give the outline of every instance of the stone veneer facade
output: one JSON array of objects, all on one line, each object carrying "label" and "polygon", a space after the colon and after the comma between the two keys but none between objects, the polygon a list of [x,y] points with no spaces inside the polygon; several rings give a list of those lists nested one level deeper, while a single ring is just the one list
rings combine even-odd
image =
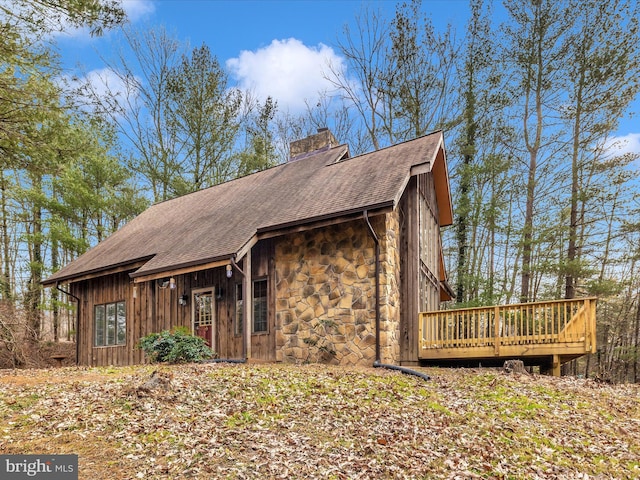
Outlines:
[{"label": "stone veneer facade", "polygon": [[[371,365],[375,359],[375,245],[363,219],[287,235],[277,242],[275,250],[276,280],[276,361],[296,363],[319,362],[346,365]],[[399,358],[400,284],[399,229],[398,214],[394,212],[370,218],[371,222],[380,240],[380,306],[381,328],[380,335],[381,359],[383,363],[395,363]]]}]

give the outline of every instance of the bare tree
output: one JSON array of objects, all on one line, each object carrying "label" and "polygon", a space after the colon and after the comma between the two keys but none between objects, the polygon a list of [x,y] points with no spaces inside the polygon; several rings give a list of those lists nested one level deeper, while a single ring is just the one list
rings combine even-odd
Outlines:
[{"label": "bare tree", "polygon": [[338,48],[345,61],[345,65],[329,65],[329,70],[326,77],[336,88],[341,97],[349,107],[353,107],[362,123],[373,146],[377,151],[381,146],[380,138],[382,118],[381,111],[384,100],[383,82],[388,69],[387,65],[389,28],[380,12],[374,12],[366,7],[361,14],[356,17],[356,28],[353,32],[350,27],[345,26],[343,34],[345,39],[338,41]]},{"label": "bare tree", "polygon": [[566,66],[570,100],[562,113],[570,131],[571,184],[567,255],[565,273],[565,298],[574,298],[576,293],[576,281],[584,276],[581,271],[581,249],[580,228],[585,223],[584,212],[587,204],[593,196],[585,195],[585,182],[592,178],[594,165],[598,164],[598,158],[591,157],[588,152],[599,152],[591,147],[612,133],[616,127],[619,119],[640,90],[640,42],[638,21],[640,8],[636,2],[620,1],[601,2],[594,0],[574,1],[570,8],[578,12],[575,31],[570,37],[570,61]]},{"label": "bare tree", "polygon": [[[127,28],[123,30],[131,56],[123,49],[117,52],[116,60],[104,59],[111,73],[101,79],[103,84],[87,83],[82,92],[92,99],[95,110],[116,124],[120,133],[130,144],[129,167],[140,174],[141,180],[150,188],[154,201],[166,200],[172,196],[171,186],[180,172],[180,157],[182,144],[178,141],[175,129],[171,128],[169,120],[170,102],[169,82],[172,69],[176,67],[184,49],[183,45],[163,28],[141,31]],[[113,77],[119,81],[112,82]]]},{"label": "bare tree", "polygon": [[528,302],[532,296],[532,259],[534,244],[535,208],[540,162],[544,160],[543,154],[546,147],[553,143],[558,134],[558,125],[553,123],[558,108],[559,96],[562,87],[563,65],[568,60],[566,40],[563,36],[573,22],[572,13],[553,0],[542,0],[534,2],[523,2],[516,0],[510,0],[505,2],[510,21],[505,27],[506,43],[504,53],[505,63],[512,78],[511,88],[512,95],[517,96],[520,108],[517,113],[519,119],[524,153],[527,157],[525,172],[525,213],[522,234],[522,252],[520,302]]}]

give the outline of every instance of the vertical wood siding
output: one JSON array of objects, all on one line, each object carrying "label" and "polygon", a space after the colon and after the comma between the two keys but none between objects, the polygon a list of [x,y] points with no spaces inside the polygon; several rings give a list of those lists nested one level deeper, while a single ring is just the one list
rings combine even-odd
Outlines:
[{"label": "vertical wood siding", "polygon": [[[214,344],[218,358],[241,358],[243,353],[242,346],[243,336],[235,333],[236,304],[234,287],[241,279],[236,271],[231,279],[226,277],[226,269],[222,267],[175,276],[176,289],[162,288],[157,280],[133,284],[128,272],[117,273],[71,284],[71,292],[80,299],[79,309],[78,364],[95,366],[139,364],[146,362],[143,353],[136,346],[142,336],[182,326],[192,330],[192,290],[213,287],[216,325]],[[268,333],[251,334],[252,358],[267,361],[275,360],[275,289],[273,261],[273,241],[269,240],[256,244],[252,258],[253,279],[268,278]],[[126,301],[127,329],[126,345],[94,347],[94,306],[117,301]],[[180,295],[188,295],[187,305],[178,305]],[[251,328],[250,324],[243,328]]]},{"label": "vertical wood siding", "polygon": [[420,311],[429,310],[436,310],[440,309],[439,282],[440,274],[439,270],[440,232],[434,182],[432,173],[425,173],[411,179],[400,202],[400,209],[404,216],[401,222],[400,256],[401,274],[400,354],[401,363],[409,364],[418,362],[418,319]]},{"label": "vertical wood siding", "polygon": [[418,337],[417,320],[419,312],[419,257],[418,242],[419,236],[418,227],[418,201],[417,182],[414,176],[409,182],[400,202],[400,208],[404,215],[404,219],[401,223],[400,255],[401,273],[401,289],[400,296],[401,300],[400,327],[400,361],[405,364],[418,360]]},{"label": "vertical wood siding", "polygon": [[[135,315],[132,300],[133,288],[126,271],[119,273],[72,284],[71,292],[80,299],[79,306],[79,322],[78,349],[79,353],[78,364],[83,365],[124,365],[129,363],[132,358],[136,364],[142,362],[142,355],[140,351],[134,348],[135,344],[131,341],[134,331],[134,323],[130,319]],[[127,329],[127,344],[115,346],[94,347],[95,330],[93,320],[94,306],[119,301],[126,301]]]},{"label": "vertical wood siding", "polygon": [[[264,361],[276,361],[276,356],[275,351],[276,347],[275,334],[276,329],[275,324],[275,299],[276,295],[275,284],[275,275],[274,260],[275,256],[274,241],[271,239],[261,241],[253,247],[252,254],[252,268],[251,268],[253,279],[267,278],[267,322],[268,328],[266,333],[251,334],[251,358]],[[246,325],[246,328],[252,328],[252,325]]]}]

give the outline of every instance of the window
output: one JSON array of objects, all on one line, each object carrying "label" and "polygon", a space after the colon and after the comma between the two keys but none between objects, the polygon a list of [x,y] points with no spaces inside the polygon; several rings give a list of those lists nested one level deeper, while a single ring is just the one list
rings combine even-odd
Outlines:
[{"label": "window", "polygon": [[209,326],[213,324],[213,291],[206,291],[208,292],[197,293],[194,295],[195,301],[194,305],[195,307],[195,317],[194,321],[196,326]]},{"label": "window", "polygon": [[235,312],[235,316],[234,335],[242,335],[243,331],[243,287],[242,283],[236,283],[235,286],[235,305],[236,309]]},{"label": "window", "polygon": [[126,345],[126,306],[125,302],[114,302],[95,306],[94,309],[94,321],[95,331],[94,346],[99,346]]},{"label": "window", "polygon": [[214,290],[211,286],[210,288],[197,289],[192,291],[192,309],[193,333],[205,340],[208,346],[215,349],[214,343],[216,338],[215,325],[215,311]]},{"label": "window", "polygon": [[267,312],[267,282],[266,278],[261,280],[257,280],[253,282],[253,333],[264,333],[268,331]]}]

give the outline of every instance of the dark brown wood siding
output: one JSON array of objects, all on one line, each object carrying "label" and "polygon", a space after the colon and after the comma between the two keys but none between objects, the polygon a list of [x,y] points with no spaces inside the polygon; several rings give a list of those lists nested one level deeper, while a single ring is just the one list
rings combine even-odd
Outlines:
[{"label": "dark brown wood siding", "polygon": [[409,182],[400,202],[400,210],[405,214],[401,225],[400,254],[401,281],[400,292],[401,301],[400,326],[400,362],[404,364],[418,361],[418,338],[419,288],[419,261],[418,202],[416,177],[412,177]]},{"label": "dark brown wood siding", "polygon": [[[176,276],[176,289],[158,289],[159,295],[163,296],[158,301],[159,308],[163,310],[166,318],[167,314],[174,324],[192,329],[193,291],[206,288],[212,288],[214,293],[215,319],[216,326],[215,330],[214,349],[218,358],[242,358],[242,336],[234,334],[235,305],[234,286],[237,278],[227,278],[225,267],[220,268],[212,269]],[[183,306],[179,305],[178,299],[182,294],[187,296],[187,304]]]},{"label": "dark brown wood siding", "polygon": [[[78,307],[79,322],[78,329],[78,365],[123,365],[142,362],[142,353],[135,348],[135,323],[129,320],[135,315],[132,296],[133,288],[126,271],[114,274],[71,284],[71,293],[79,298]],[[95,347],[94,310],[95,305],[124,301],[126,305],[126,345]]]},{"label": "dark brown wood siding", "polygon": [[252,268],[251,268],[253,280],[263,279],[267,279],[267,332],[263,333],[255,333],[251,335],[251,358],[256,360],[267,361],[276,361],[276,356],[275,351],[276,347],[275,336],[275,299],[276,295],[275,286],[275,271],[274,264],[275,258],[274,239],[267,239],[259,242],[252,248]]},{"label": "dark brown wood siding", "polygon": [[[242,336],[234,333],[235,305],[234,285],[238,278],[227,278],[225,268],[223,267],[175,276],[176,289],[162,288],[160,281],[151,281],[132,284],[127,271],[71,284],[71,292],[80,299],[78,349],[78,364],[96,366],[137,364],[145,362],[144,355],[136,346],[140,338],[150,333],[169,330],[182,325],[192,330],[192,290],[211,287],[214,291],[215,301],[216,337],[214,341],[218,358],[242,358]],[[119,346],[99,347],[94,346],[94,306],[117,301],[126,301],[126,345]],[[187,295],[187,305],[180,305],[178,300],[181,295]]]},{"label": "dark brown wood siding", "polygon": [[404,364],[418,363],[418,315],[420,311],[438,310],[440,306],[439,293],[439,273],[440,232],[434,182],[432,173],[425,173],[411,178],[401,199],[400,209],[403,214],[401,221],[400,260],[400,292],[401,302],[400,325],[400,362]]}]

